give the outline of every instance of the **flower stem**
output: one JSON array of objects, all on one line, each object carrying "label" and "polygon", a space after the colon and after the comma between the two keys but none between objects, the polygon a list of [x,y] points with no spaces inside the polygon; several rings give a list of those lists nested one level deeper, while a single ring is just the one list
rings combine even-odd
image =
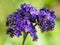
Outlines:
[{"label": "flower stem", "polygon": [[23,40],[22,45],[24,45],[26,39],[28,34],[28,32],[26,33],[25,31],[23,35]]}]

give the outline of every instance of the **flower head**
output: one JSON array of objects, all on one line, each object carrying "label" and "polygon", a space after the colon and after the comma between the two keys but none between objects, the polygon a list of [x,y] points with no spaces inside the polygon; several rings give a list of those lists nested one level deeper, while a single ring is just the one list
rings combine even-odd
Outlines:
[{"label": "flower head", "polygon": [[39,17],[38,15],[39,19],[39,24],[41,25],[39,25],[42,31],[42,32],[47,31],[54,29],[55,25],[54,20],[56,17],[56,16],[53,10],[50,10],[46,8],[42,8],[39,13]]},{"label": "flower head", "polygon": [[[17,11],[7,17],[6,26],[10,26],[9,27],[7,30],[7,34],[11,35],[10,36],[10,37],[14,37],[14,35],[18,37],[22,35],[22,31],[23,32],[27,35],[27,33],[29,33],[33,39],[34,41],[38,39],[37,38],[36,32],[37,32],[35,28],[36,25],[38,24],[40,27],[42,32],[47,31],[54,29],[55,25],[54,18],[55,20],[56,16],[53,10],[48,10],[50,9],[44,8],[40,9],[39,13],[36,8],[29,4],[24,3],[24,5],[23,3],[19,9],[17,9]],[[35,25],[32,24],[35,23]]]},{"label": "flower head", "polygon": [[7,19],[6,26],[10,26],[9,27],[7,31],[7,35],[8,34],[12,37],[15,35],[18,37],[22,35],[21,32],[23,32],[28,33],[26,32],[30,33],[30,34],[34,41],[35,40],[37,39],[36,30],[34,26],[33,25],[33,24],[36,20],[36,15],[38,14],[34,13],[38,11],[31,5],[29,4],[22,4],[20,9],[19,9],[15,12],[7,17]]}]

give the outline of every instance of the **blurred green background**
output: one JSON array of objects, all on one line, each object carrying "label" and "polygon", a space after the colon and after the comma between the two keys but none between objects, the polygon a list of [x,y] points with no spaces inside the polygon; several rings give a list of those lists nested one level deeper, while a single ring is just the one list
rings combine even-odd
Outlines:
[{"label": "blurred green background", "polygon": [[18,39],[16,36],[13,38],[9,37],[6,33],[7,27],[5,25],[6,20],[7,16],[14,12],[15,10],[16,12],[16,9],[20,7],[21,4],[25,3],[33,5],[35,7],[39,10],[40,8],[44,7],[44,6],[54,10],[57,16],[56,20],[55,21],[56,25],[54,30],[53,31],[41,33],[41,32],[38,26],[36,26],[38,38],[38,40],[33,42],[31,37],[30,36],[29,34],[26,40],[25,45],[60,45],[60,0],[0,0],[0,45],[22,45],[22,41],[23,39],[21,35]]}]

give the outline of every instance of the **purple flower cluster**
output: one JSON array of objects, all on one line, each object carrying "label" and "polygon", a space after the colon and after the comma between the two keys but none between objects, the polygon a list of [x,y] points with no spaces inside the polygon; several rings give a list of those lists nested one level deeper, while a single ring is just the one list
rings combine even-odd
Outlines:
[{"label": "purple flower cluster", "polygon": [[36,21],[36,16],[37,14],[38,16],[37,11],[32,5],[28,4],[22,4],[20,8],[21,9],[19,9],[15,12],[7,17],[7,19],[6,26],[10,26],[9,27],[7,31],[7,35],[8,34],[12,37],[15,35],[19,37],[20,36],[22,35],[21,32],[25,32],[28,33],[26,32],[30,33],[31,37],[32,35],[33,40],[36,40],[37,39],[36,30],[34,26],[33,27],[33,23],[37,22]]},{"label": "purple flower cluster", "polygon": [[56,17],[56,15],[55,15],[53,10],[50,10],[46,8],[42,8],[41,10],[40,8],[39,14],[39,18],[38,16],[39,20],[39,25],[41,29],[42,32],[46,31],[53,30],[55,26],[54,20]]},{"label": "purple flower cluster", "polygon": [[[39,11],[37,11],[37,9],[31,5],[29,4],[24,4],[26,3],[22,4],[20,8],[18,9],[17,10],[17,11],[7,17],[6,26],[10,26],[9,27],[7,30],[7,34],[8,34],[12,37],[15,35],[18,37],[22,35],[22,32],[28,33],[26,32],[30,33],[30,34],[33,39],[33,40],[37,40],[37,37],[36,32],[37,32],[35,28],[36,27],[34,26],[39,25],[42,31],[42,32],[52,30],[53,29],[55,25],[54,20],[56,17],[53,10],[50,10],[46,8],[43,8]],[[34,23],[37,25],[35,25],[32,24]],[[36,23],[37,22],[39,23]]]}]

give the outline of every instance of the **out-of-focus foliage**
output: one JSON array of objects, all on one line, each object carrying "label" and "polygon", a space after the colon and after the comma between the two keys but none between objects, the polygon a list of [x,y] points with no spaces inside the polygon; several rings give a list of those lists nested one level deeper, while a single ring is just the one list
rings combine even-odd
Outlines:
[{"label": "out-of-focus foliage", "polygon": [[[22,38],[23,40],[22,36],[18,38],[17,37],[11,38],[6,34],[7,27],[5,25],[6,20],[7,16],[14,12],[15,10],[16,12],[16,9],[20,7],[21,4],[26,3],[32,4],[32,5],[38,9],[39,9],[45,6],[50,7],[52,6],[52,4],[57,2],[57,0],[0,0],[0,45],[21,45],[22,43]],[[27,37],[25,45],[60,45],[60,20],[55,20],[56,24],[55,29],[53,31],[41,33],[38,26],[36,26],[38,38],[39,39],[35,42],[33,42],[31,37],[30,36],[29,34],[28,37]]]}]

